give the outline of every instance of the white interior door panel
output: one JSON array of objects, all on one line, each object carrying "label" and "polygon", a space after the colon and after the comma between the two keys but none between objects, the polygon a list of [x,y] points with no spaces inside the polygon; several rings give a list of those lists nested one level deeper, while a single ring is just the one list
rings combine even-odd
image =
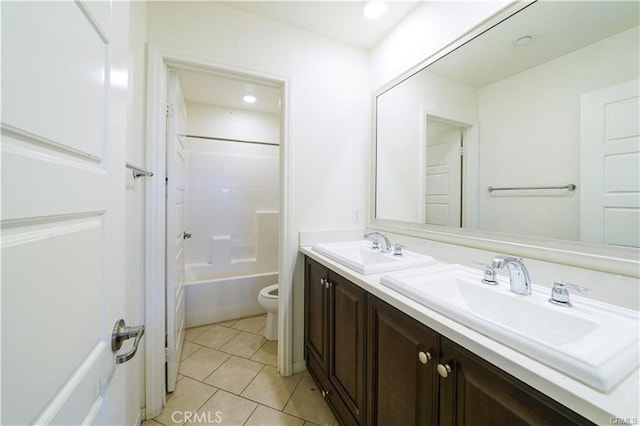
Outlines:
[{"label": "white interior door panel", "polygon": [[1,424],[125,424],[123,367],[117,366],[110,342],[113,325],[124,313],[124,147],[127,123],[111,112],[126,105],[126,87],[116,86],[111,76],[126,57],[127,33],[118,33],[115,39],[110,38],[113,22],[128,23],[128,6],[106,2],[88,5],[81,2],[3,2],[2,7],[2,406]]},{"label": "white interior door panel", "polygon": [[167,190],[166,199],[167,243],[166,304],[167,326],[167,391],[172,393],[175,389],[184,336],[185,319],[184,306],[184,254],[185,230],[184,225],[185,211],[185,178],[186,174],[185,157],[185,147],[187,110],[180,87],[177,74],[174,70],[169,70],[168,77],[168,86],[167,131],[166,139],[167,147]]},{"label": "white interior door panel", "polygon": [[640,82],[636,80],[583,95],[581,101],[581,183],[580,187],[581,205],[580,236],[581,240],[615,245],[636,247],[640,246]]}]

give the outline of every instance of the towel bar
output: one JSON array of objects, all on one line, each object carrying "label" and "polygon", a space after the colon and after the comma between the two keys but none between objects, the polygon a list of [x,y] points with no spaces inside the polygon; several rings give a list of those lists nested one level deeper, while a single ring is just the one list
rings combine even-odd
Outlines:
[{"label": "towel bar", "polygon": [[496,187],[490,186],[487,188],[488,192],[507,190],[542,190],[549,189],[556,190],[568,189],[569,191],[573,191],[577,188],[575,184],[570,184],[562,186],[546,186],[524,187]]}]

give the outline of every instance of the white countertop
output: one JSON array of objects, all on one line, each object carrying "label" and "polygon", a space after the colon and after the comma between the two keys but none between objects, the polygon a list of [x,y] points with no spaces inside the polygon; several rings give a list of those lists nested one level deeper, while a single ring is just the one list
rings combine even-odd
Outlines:
[{"label": "white countertop", "polygon": [[395,307],[449,339],[455,342],[555,400],[599,425],[610,424],[637,424],[640,420],[640,373],[638,369],[613,388],[609,393],[602,393],[537,361],[416,302],[380,283],[381,274],[361,275],[318,253],[309,246],[301,246],[300,252],[321,263],[365,290]]}]

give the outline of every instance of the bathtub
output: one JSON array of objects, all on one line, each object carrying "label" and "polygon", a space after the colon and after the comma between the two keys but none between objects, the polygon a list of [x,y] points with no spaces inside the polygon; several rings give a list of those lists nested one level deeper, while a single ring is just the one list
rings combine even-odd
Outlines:
[{"label": "bathtub", "polygon": [[185,326],[190,327],[259,314],[265,312],[257,301],[257,296],[260,290],[267,286],[278,283],[278,272],[267,272],[240,274],[216,274],[213,266],[206,263],[185,265],[185,282],[184,286],[185,302]]}]

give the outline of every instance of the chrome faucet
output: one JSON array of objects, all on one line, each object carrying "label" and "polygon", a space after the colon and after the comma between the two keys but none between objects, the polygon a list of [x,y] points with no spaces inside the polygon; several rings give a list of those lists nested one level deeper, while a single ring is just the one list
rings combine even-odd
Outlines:
[{"label": "chrome faucet", "polygon": [[[378,243],[380,247],[380,251],[383,253],[390,253],[392,249],[392,246],[388,238],[384,234],[377,232],[372,231],[365,233],[363,237],[374,242],[374,243]],[[374,248],[376,248],[375,246],[374,244]]]},{"label": "chrome faucet", "polygon": [[492,262],[493,267],[499,269],[507,266],[508,271],[509,271],[511,291],[517,294],[525,295],[529,295],[532,293],[530,276],[524,264],[520,258],[505,256],[495,256]]},{"label": "chrome faucet", "polygon": [[589,288],[573,284],[572,284],[559,280],[554,282],[554,284],[549,301],[550,302],[557,305],[567,307],[571,307],[572,305],[569,294],[568,289],[575,290],[585,294],[589,294],[593,292],[593,290]]}]

